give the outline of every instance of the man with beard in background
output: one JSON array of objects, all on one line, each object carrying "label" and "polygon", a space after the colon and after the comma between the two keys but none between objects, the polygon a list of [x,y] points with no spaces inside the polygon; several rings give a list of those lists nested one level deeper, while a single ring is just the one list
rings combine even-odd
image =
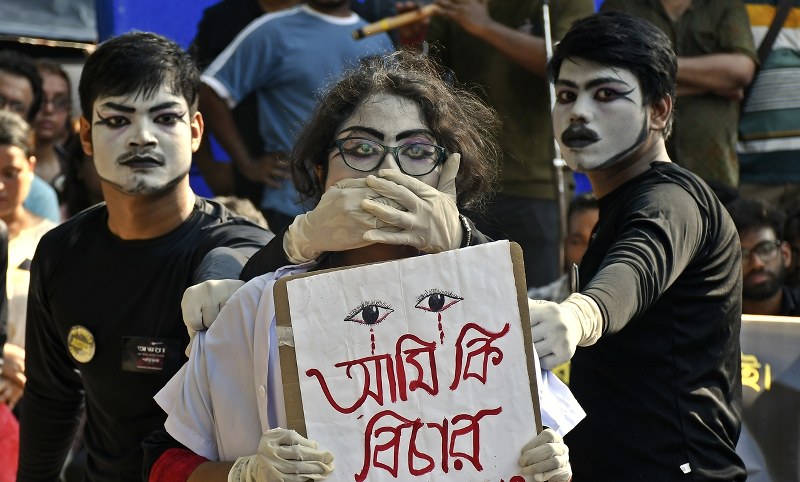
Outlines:
[{"label": "man with beard in background", "polygon": [[[786,241],[784,227],[785,217],[782,211],[759,199],[740,198],[727,206],[739,234],[742,250],[742,312],[748,314],[780,316],[800,316],[800,289],[786,283],[787,268],[792,264],[792,252],[790,243]],[[762,391],[744,413],[744,430],[748,430],[760,449],[772,480],[795,480],[800,472],[800,426],[797,422],[800,418],[800,356],[781,372],[776,373],[769,390]]]},{"label": "man with beard in background", "polygon": [[740,239],[742,250],[742,313],[781,316],[800,316],[800,289],[791,287],[785,283],[787,269],[792,261],[792,254],[789,243],[783,238],[785,217],[782,212],[762,200],[741,198],[728,205],[728,210],[736,226]]}]

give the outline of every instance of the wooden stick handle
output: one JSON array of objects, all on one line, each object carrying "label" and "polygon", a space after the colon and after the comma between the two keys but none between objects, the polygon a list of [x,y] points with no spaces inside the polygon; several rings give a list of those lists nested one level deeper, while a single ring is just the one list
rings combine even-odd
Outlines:
[{"label": "wooden stick handle", "polygon": [[429,4],[418,9],[394,16],[385,18],[376,22],[364,26],[352,32],[353,38],[357,40],[376,34],[385,32],[423,19],[431,16],[437,11],[438,7],[434,4]]}]

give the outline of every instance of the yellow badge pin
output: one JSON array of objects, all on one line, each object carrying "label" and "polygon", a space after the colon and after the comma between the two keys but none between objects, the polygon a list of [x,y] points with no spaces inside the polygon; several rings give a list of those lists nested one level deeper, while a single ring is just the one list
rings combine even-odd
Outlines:
[{"label": "yellow badge pin", "polygon": [[67,345],[70,353],[75,360],[81,363],[87,363],[94,357],[96,346],[93,334],[85,327],[80,325],[76,325],[70,328],[67,339]]}]

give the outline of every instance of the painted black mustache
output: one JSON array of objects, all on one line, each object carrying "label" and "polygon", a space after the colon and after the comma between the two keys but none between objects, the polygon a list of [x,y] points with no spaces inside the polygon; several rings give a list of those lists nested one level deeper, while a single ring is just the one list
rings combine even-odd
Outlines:
[{"label": "painted black mustache", "polygon": [[582,124],[572,124],[562,134],[561,139],[564,144],[570,147],[579,143],[585,144],[599,141],[600,139],[596,132],[587,128]]},{"label": "painted black mustache", "polygon": [[129,152],[122,155],[118,158],[117,162],[122,165],[139,162],[152,162],[162,166],[166,163],[163,155],[156,153],[149,149],[141,149]]}]

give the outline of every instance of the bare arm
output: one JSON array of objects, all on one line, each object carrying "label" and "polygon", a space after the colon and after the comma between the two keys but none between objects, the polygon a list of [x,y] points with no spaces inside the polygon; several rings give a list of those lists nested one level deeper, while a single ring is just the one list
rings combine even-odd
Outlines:
[{"label": "bare arm", "polygon": [[546,57],[545,42],[543,38],[533,36],[506,26],[492,19],[488,12],[488,0],[438,0],[437,4],[440,8],[440,14],[454,21],[469,33],[481,39],[512,60],[527,70],[543,78],[545,77]]},{"label": "bare arm", "polygon": [[216,481],[223,482],[227,482],[228,478],[228,475],[233,464],[232,462],[205,462],[197,467],[191,474],[187,480],[187,482],[212,482]]},{"label": "bare arm", "polygon": [[691,57],[679,57],[677,78],[678,96],[693,95],[708,93],[735,99],[741,99],[744,89],[751,83],[755,73],[756,63],[748,56],[740,53],[721,53]]},{"label": "bare arm", "polygon": [[263,183],[276,188],[280,187],[279,179],[284,179],[289,176],[281,156],[270,154],[263,156],[260,162],[252,159],[236,126],[231,110],[222,98],[208,85],[202,84],[200,92],[200,109],[204,114],[204,119],[208,119],[206,123],[220,144],[230,156],[232,161],[241,172],[251,181]]}]

